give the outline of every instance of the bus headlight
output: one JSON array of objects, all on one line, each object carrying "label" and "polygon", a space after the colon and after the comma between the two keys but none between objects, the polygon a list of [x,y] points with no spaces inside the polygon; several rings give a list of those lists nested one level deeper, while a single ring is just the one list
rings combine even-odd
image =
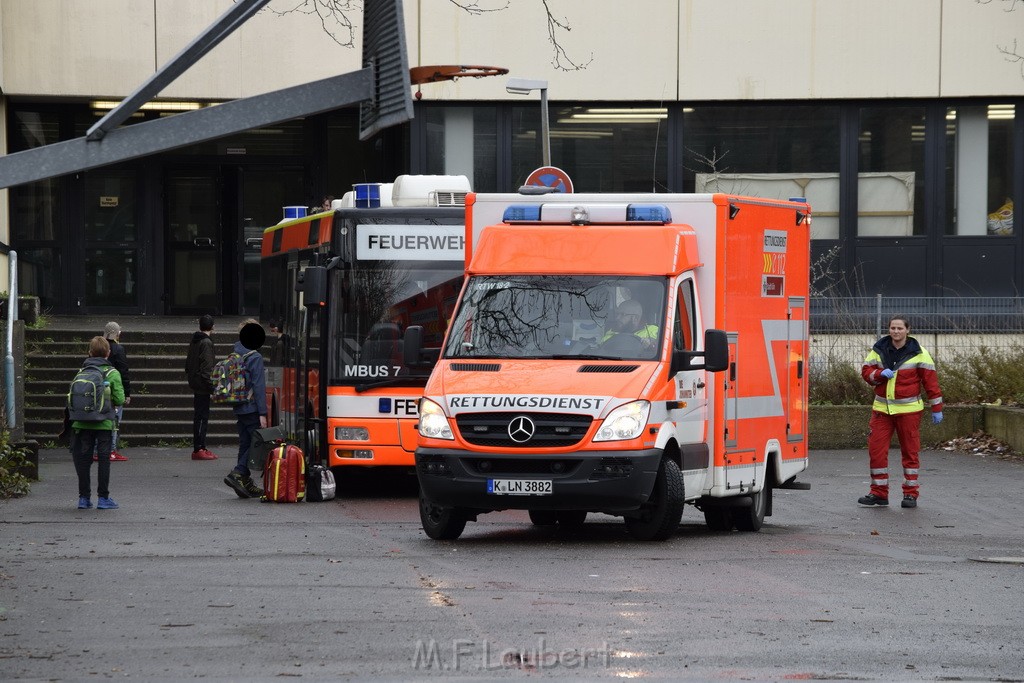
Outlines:
[{"label": "bus headlight", "polygon": [[421,436],[438,439],[454,440],[453,432],[441,407],[430,399],[423,398],[419,406],[419,414],[418,431]]},{"label": "bus headlight", "polygon": [[650,403],[645,400],[637,400],[619,407],[612,411],[604,421],[595,436],[593,441],[612,441],[633,439],[639,437],[647,424],[650,410]]},{"label": "bus headlight", "polygon": [[369,441],[369,436],[368,429],[361,427],[335,427],[335,441]]}]

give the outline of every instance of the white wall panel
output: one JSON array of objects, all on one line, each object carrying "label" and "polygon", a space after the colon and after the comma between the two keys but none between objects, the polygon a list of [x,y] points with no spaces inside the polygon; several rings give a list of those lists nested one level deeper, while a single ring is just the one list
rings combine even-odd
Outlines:
[{"label": "white wall panel", "polygon": [[[548,4],[557,17],[566,19],[572,31],[558,31],[558,40],[573,61],[590,64],[582,71],[560,71],[553,66],[554,49],[548,39],[546,15],[541,2],[518,0],[502,10],[473,16],[447,2],[420,2],[420,48],[411,58],[414,64],[479,64],[509,68],[509,76],[548,80],[550,100],[642,99],[657,100],[676,98],[676,0],[645,0],[639,3],[616,0],[588,0],[584,2],[553,0]],[[505,77],[462,80],[423,87],[424,99],[523,99],[505,92]],[[481,6],[503,6],[503,2],[483,0]]]},{"label": "white wall panel", "polygon": [[1004,2],[977,3],[972,0],[946,0],[943,4],[942,49],[942,78],[940,95],[944,97],[1006,95],[1024,96],[1024,64],[1013,61],[999,51],[1000,47],[1013,50],[1015,45],[1017,54],[1024,54],[1024,4],[1017,2],[1011,5]]},{"label": "white wall panel", "polygon": [[[589,65],[582,71],[556,70],[542,3],[520,0],[499,11],[473,15],[444,0],[405,0],[409,64],[480,64],[507,67],[514,76],[548,80],[551,100],[703,100],[1024,95],[1024,73],[997,50],[999,46],[1012,47],[1015,37],[1024,52],[1024,5],[970,0],[859,0],[845,3],[832,0],[592,0],[550,0],[551,9],[572,28],[557,35],[570,58]],[[0,0],[0,84],[7,95],[125,96],[231,6],[229,0]],[[357,69],[359,65],[358,26],[356,49],[343,49],[324,34],[315,16],[296,13],[281,18],[264,10],[162,93],[166,97],[227,99],[252,95]],[[424,100],[510,100],[502,78],[469,79],[423,86]],[[504,7],[506,0],[479,0],[481,8]],[[271,7],[282,9],[298,4],[291,0],[273,0]]]},{"label": "white wall panel", "polygon": [[[355,70],[360,66],[360,29],[356,31],[356,47],[345,48],[337,44],[322,29],[316,17],[296,12],[280,16],[265,9],[249,20],[165,90],[165,96],[184,98],[239,98],[267,92]],[[230,0],[157,0],[158,52],[160,65],[168,61],[230,6]],[[286,9],[299,3],[272,2],[270,7]],[[190,6],[190,12],[182,13],[182,5]],[[360,20],[362,14],[356,13],[353,19]]]},{"label": "white wall panel", "polygon": [[2,44],[5,93],[62,96],[110,96],[130,91],[154,70],[152,3],[129,0],[3,0]]},{"label": "white wall panel", "polygon": [[814,0],[681,0],[682,11],[680,22],[680,100],[860,97],[931,96],[937,95],[939,60],[939,3],[934,0],[858,0],[854,2],[833,2]]}]

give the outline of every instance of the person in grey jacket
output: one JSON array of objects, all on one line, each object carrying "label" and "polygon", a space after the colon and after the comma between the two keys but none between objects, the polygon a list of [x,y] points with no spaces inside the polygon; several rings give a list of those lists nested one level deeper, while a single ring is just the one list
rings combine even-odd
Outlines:
[{"label": "person in grey jacket", "polygon": [[118,451],[119,439],[119,426],[123,416],[123,410],[131,403],[131,385],[126,351],[119,341],[122,331],[118,323],[112,321],[105,324],[103,337],[107,340],[110,347],[109,363],[120,373],[124,390],[124,404],[116,407],[116,414],[112,436],[112,448],[110,455],[110,461],[125,461],[129,459]]},{"label": "person in grey jacket", "polygon": [[223,480],[240,498],[260,498],[264,489],[253,482],[248,465],[248,455],[255,430],[267,426],[267,410],[264,360],[259,350],[263,345],[267,334],[258,321],[249,318],[240,326],[239,337],[232,351],[244,357],[246,383],[251,393],[248,401],[233,406],[238,428],[239,444],[237,463],[230,473]]},{"label": "person in grey jacket", "polygon": [[214,388],[211,377],[215,362],[214,344],[211,336],[214,326],[214,320],[211,315],[205,314],[199,318],[199,330],[194,333],[190,343],[185,368],[189,385],[194,394],[193,443],[192,460],[214,460],[218,457],[206,448],[206,438],[210,413],[211,396]]}]

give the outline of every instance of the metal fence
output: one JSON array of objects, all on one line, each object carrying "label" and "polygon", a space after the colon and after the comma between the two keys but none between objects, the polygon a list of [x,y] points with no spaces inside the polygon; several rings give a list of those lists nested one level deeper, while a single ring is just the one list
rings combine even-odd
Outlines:
[{"label": "metal fence", "polygon": [[965,334],[988,333],[1011,333],[1024,334],[1024,297],[887,297],[879,295],[874,297],[812,297],[810,301],[810,328],[812,333],[852,334],[871,333],[880,336],[887,333],[889,318],[894,315],[906,315],[913,333],[942,333]]},{"label": "metal fence", "polygon": [[984,350],[1020,355],[1024,362],[1024,297],[887,297],[879,295],[874,297],[811,297],[809,321],[811,368],[819,369],[837,363],[849,363],[858,368],[874,342],[887,333],[889,318],[894,315],[906,315],[913,335],[939,363]]}]

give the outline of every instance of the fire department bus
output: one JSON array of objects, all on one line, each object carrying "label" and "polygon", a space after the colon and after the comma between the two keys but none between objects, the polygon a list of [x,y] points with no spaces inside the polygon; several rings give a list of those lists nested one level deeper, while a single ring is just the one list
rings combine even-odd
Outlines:
[{"label": "fire department bus", "polygon": [[328,211],[283,222],[264,231],[261,256],[261,322],[271,330],[265,347],[269,424],[282,426],[289,438],[303,446],[312,457],[330,467],[413,466],[416,443],[417,403],[430,370],[430,362],[411,368],[403,360],[403,333],[411,325],[422,327],[425,347],[439,347],[464,278],[464,201],[470,185],[466,176],[401,176],[391,184],[358,186]]}]

